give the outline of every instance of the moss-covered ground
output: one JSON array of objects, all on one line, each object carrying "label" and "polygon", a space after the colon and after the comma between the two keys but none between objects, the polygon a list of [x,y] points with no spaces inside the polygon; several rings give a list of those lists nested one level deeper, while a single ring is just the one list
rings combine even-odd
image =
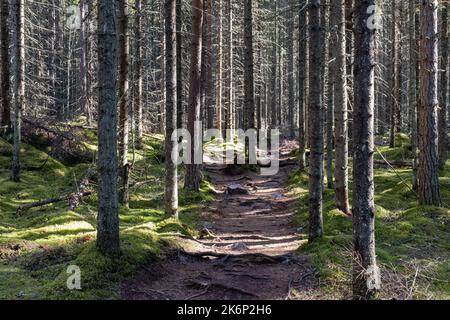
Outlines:
[{"label": "moss-covered ground", "polygon": [[[129,208],[120,207],[120,228],[122,255],[116,259],[104,257],[95,248],[96,228],[97,197],[95,193],[87,198],[73,211],[69,211],[66,201],[24,211],[19,216],[15,211],[20,205],[71,193],[76,189],[90,163],[84,163],[71,166],[66,166],[48,156],[46,148],[38,149],[23,143],[21,151],[23,172],[20,183],[10,182],[9,175],[11,145],[0,138],[0,299],[90,299],[113,298],[117,296],[119,282],[152,259],[159,259],[161,251],[172,243],[166,235],[176,233],[195,235],[201,212],[200,208],[213,198],[210,187],[205,181],[200,193],[190,193],[180,190],[180,220],[164,216],[163,203],[164,182],[163,143],[162,136],[153,135],[144,137],[143,150],[137,150],[134,157],[130,154],[130,161],[135,161],[131,179]],[[69,265],[77,265],[81,271],[81,290],[68,290],[66,283],[68,276],[67,269]],[[92,152],[96,152],[96,133],[93,129],[80,132],[80,137]],[[91,189],[95,190],[95,176]]]},{"label": "moss-covered ground", "polygon": [[[392,169],[385,165],[375,169],[376,239],[378,262],[382,270],[383,289],[379,298],[450,299],[450,160],[444,170],[440,172],[441,193],[444,207],[418,206],[415,193],[410,189],[412,177],[411,169],[407,167]],[[333,298],[349,297],[351,293],[351,272],[352,220],[334,207],[334,190],[326,189],[324,193],[323,217],[324,221],[324,237],[312,243],[307,243],[308,223],[308,177],[306,172],[295,172],[289,177],[292,189],[298,196],[300,205],[295,222],[303,234],[304,243],[299,250],[309,255],[318,272],[321,287]],[[410,160],[411,156],[409,140],[403,135],[397,135],[397,147],[392,149],[386,146],[381,146],[377,148],[383,157],[377,154],[375,159],[400,160]],[[349,177],[351,181],[351,166]],[[350,201],[352,191],[350,186]]]}]

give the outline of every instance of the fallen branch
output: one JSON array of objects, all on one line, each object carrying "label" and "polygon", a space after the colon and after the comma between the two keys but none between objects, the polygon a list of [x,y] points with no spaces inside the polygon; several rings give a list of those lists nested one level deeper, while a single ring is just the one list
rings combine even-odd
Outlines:
[{"label": "fallen branch", "polygon": [[[55,203],[69,200],[69,199],[71,195],[66,195],[64,196],[56,197],[43,200],[23,205],[18,207],[16,211],[17,215],[19,215],[23,212],[32,208],[44,206],[46,205]],[[84,197],[91,195],[92,193],[90,190],[89,192],[85,192],[80,195]]]},{"label": "fallen branch", "polygon": [[72,211],[78,206],[81,200],[81,199],[84,195],[89,184],[89,181],[93,173],[92,167],[89,167],[84,176],[77,191],[77,192],[70,194],[68,198],[69,206],[69,210]]}]

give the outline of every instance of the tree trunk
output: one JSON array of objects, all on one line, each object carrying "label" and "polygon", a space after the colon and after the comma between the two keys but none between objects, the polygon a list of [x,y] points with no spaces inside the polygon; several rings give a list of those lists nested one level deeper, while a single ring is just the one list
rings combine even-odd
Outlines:
[{"label": "tree trunk", "polygon": [[[202,151],[200,149],[196,149],[194,141],[197,139],[201,139],[201,135],[197,136],[195,133],[196,126],[195,122],[200,120],[200,99],[201,67],[202,63],[201,59],[202,45],[202,38],[203,16],[202,12],[203,4],[203,0],[193,0],[192,5],[192,28],[191,59],[190,82],[189,104],[188,111],[188,130],[191,135],[191,163],[186,165],[186,169],[185,188],[191,190],[198,191],[200,187],[200,165],[195,163],[195,154]],[[197,130],[201,130],[201,128],[197,128]]]},{"label": "tree trunk", "polygon": [[390,90],[390,146],[391,148],[395,147],[395,134],[400,131],[399,124],[400,123],[399,116],[399,102],[398,95],[399,89],[398,85],[399,69],[399,65],[398,63],[399,57],[397,28],[396,9],[396,0],[393,0],[391,5],[392,7],[391,17],[392,29],[391,33],[392,41],[391,47],[390,68],[389,72],[390,74],[390,82],[389,86]]},{"label": "tree trunk", "polygon": [[278,47],[277,49],[278,43],[278,2],[274,1],[274,31],[274,38],[272,60],[271,65],[272,63],[271,87],[272,91],[271,98],[271,129],[274,129],[278,127],[277,106],[277,71],[278,57],[277,59],[278,51]]},{"label": "tree trunk", "polygon": [[129,196],[128,192],[129,176],[128,151],[129,135],[129,83],[128,79],[129,69],[129,47],[128,24],[128,0],[119,0],[118,4],[119,6],[118,26],[119,40],[119,97],[119,158],[120,164],[119,169],[120,185],[119,200],[124,206],[128,206]]},{"label": "tree trunk", "polygon": [[165,69],[167,64],[166,59],[167,54],[166,53],[166,37],[165,16],[164,7],[167,0],[160,0],[160,67],[161,71],[160,76],[160,100],[158,118],[159,129],[160,133],[164,133],[166,129],[164,125],[166,102],[166,98],[167,94],[166,89],[166,85],[167,79],[166,81],[165,77],[167,73]]},{"label": "tree trunk", "polygon": [[216,81],[216,128],[222,132],[223,119],[222,92],[223,92],[222,85],[222,75],[223,71],[222,54],[222,24],[223,26],[222,19],[222,0],[218,0],[218,5],[217,21],[218,25],[217,30],[217,58]]},{"label": "tree trunk", "polygon": [[182,52],[183,46],[183,36],[182,32],[183,18],[182,4],[182,0],[176,0],[176,43],[177,59],[176,63],[177,85],[177,129],[181,129],[183,126],[183,116],[184,112],[183,107],[183,69],[182,60],[183,56]]},{"label": "tree trunk", "polygon": [[353,174],[353,283],[353,299],[373,299],[380,288],[380,274],[376,263],[375,242],[375,214],[374,195],[373,164],[374,142],[374,79],[375,57],[375,38],[376,30],[368,26],[367,21],[372,13],[366,9],[370,6],[375,5],[376,0],[355,0],[355,38],[354,101],[353,134],[354,141]]},{"label": "tree trunk", "polygon": [[333,90],[334,86],[334,81],[335,65],[335,53],[331,50],[333,46],[334,40],[330,30],[331,25],[330,20],[331,18],[329,9],[332,4],[328,1],[323,2],[322,21],[322,42],[323,40],[322,46],[324,49],[324,55],[322,71],[323,83],[323,99],[326,100],[326,105],[324,105],[324,117],[326,120],[326,165],[327,187],[334,190],[332,160],[333,162],[333,149],[334,107],[334,94]]},{"label": "tree trunk", "polygon": [[226,129],[232,130],[235,127],[233,126],[234,122],[233,95],[233,0],[227,0],[227,14],[228,24],[227,31],[228,35],[227,42],[228,42],[226,55],[227,73],[226,82],[227,98],[226,115],[225,117]]},{"label": "tree trunk", "polygon": [[350,213],[348,194],[348,114],[347,109],[348,103],[346,87],[347,87],[346,66],[346,57],[345,53],[346,49],[345,18],[345,0],[339,0],[332,8],[333,12],[331,14],[332,18],[336,20],[337,38],[334,43],[334,51],[336,55],[334,92],[335,106],[335,170],[334,174],[335,178],[335,198],[337,208],[346,214]]},{"label": "tree trunk", "polygon": [[321,87],[321,35],[320,17],[321,11],[320,4],[320,0],[309,0],[309,34],[310,38],[309,45],[310,73],[309,82],[309,112],[310,166],[309,175],[310,173],[309,186],[309,213],[310,217],[309,232],[309,241],[312,241],[322,236],[323,232],[322,206],[323,194],[323,152],[324,146],[323,123],[323,111]]},{"label": "tree trunk", "polygon": [[299,63],[298,67],[299,71],[298,79],[299,95],[298,99],[299,101],[299,161],[299,169],[304,172],[306,164],[305,149],[305,115],[306,93],[306,68],[307,60],[306,56],[307,52],[307,25],[308,27],[307,18],[307,0],[299,0],[299,43],[298,45]]},{"label": "tree trunk", "polygon": [[440,68],[441,72],[440,85],[440,96],[438,114],[439,142],[438,149],[439,147],[439,168],[443,169],[446,163],[448,150],[447,109],[447,100],[448,78],[449,40],[448,27],[449,2],[446,2],[441,10],[441,37],[440,41],[441,45],[441,63]]},{"label": "tree trunk", "polygon": [[[294,27],[295,23],[294,19],[293,8],[288,7],[287,10],[287,30],[287,55],[288,63],[287,61],[288,73],[288,115],[289,137],[294,138],[295,136],[294,129],[295,131],[295,118],[294,114],[295,104],[295,94],[294,71]],[[287,4],[292,5],[294,1],[290,0]]]},{"label": "tree trunk", "polygon": [[2,70],[1,79],[1,87],[0,92],[1,100],[2,104],[0,110],[1,110],[0,119],[1,119],[0,126],[4,126],[7,127],[7,131],[10,131],[11,127],[11,111],[10,88],[10,65],[9,46],[10,42],[8,22],[9,12],[9,4],[8,0],[1,0],[0,3],[1,16],[0,20],[0,25],[1,59]]},{"label": "tree trunk", "polygon": [[134,90],[134,109],[135,133],[136,147],[141,150],[142,146],[143,129],[142,116],[143,111],[142,104],[142,39],[141,30],[142,0],[136,0],[135,4],[135,8],[134,37],[135,37],[134,44],[134,65],[133,69],[134,75],[134,84],[133,82]]},{"label": "tree trunk", "polygon": [[409,2],[409,55],[410,59],[409,74],[409,96],[410,116],[409,118],[411,130],[411,145],[413,157],[413,168],[412,172],[413,176],[412,181],[413,190],[417,190],[418,185],[417,174],[418,167],[417,150],[418,139],[417,134],[417,63],[418,65],[416,30],[416,0]]},{"label": "tree trunk", "polygon": [[176,58],[177,54],[176,49],[176,0],[164,0],[165,34],[165,85],[166,89],[165,110],[166,115],[165,126],[165,163],[166,167],[165,182],[165,214],[178,217],[178,192],[177,169],[177,165],[172,158],[172,152],[175,147],[174,141],[172,139],[172,135],[176,127],[177,121],[177,106],[176,73]]},{"label": "tree trunk", "polygon": [[87,77],[88,79],[87,71],[88,73],[87,64],[87,44],[86,39],[85,20],[86,16],[85,12],[86,8],[85,0],[80,0],[79,4],[80,16],[80,27],[79,31],[80,43],[80,93],[80,110],[83,110],[85,114],[88,126],[91,126],[92,118],[89,104],[88,93],[88,86]]},{"label": "tree trunk", "polygon": [[437,25],[438,7],[437,0],[423,0],[422,4],[420,22],[420,96],[419,119],[419,148],[420,152],[418,177],[419,181],[419,203],[439,206],[441,203],[438,173],[438,121],[437,117],[438,99],[438,32]]},{"label": "tree trunk", "polygon": [[97,229],[97,246],[99,250],[107,254],[117,255],[120,250],[118,207],[117,178],[117,102],[116,98],[117,80],[117,43],[118,39],[116,29],[116,1],[112,0],[98,0],[97,4],[98,20],[98,81],[99,85],[98,94],[98,173],[99,177],[98,196],[99,201],[98,206]]},{"label": "tree trunk", "polygon": [[13,146],[12,171],[11,180],[18,182],[20,181],[20,153],[22,112],[24,108],[25,96],[25,86],[24,82],[25,70],[25,46],[24,23],[24,4],[23,0],[14,0],[12,8],[13,30],[13,39],[11,56],[13,60],[12,64],[13,86],[13,100],[14,106],[13,129]]},{"label": "tree trunk", "polygon": [[244,0],[244,71],[244,129],[247,130],[251,128],[255,128],[255,116],[254,93],[253,54],[253,30],[252,25],[253,21],[252,8],[252,0]]}]

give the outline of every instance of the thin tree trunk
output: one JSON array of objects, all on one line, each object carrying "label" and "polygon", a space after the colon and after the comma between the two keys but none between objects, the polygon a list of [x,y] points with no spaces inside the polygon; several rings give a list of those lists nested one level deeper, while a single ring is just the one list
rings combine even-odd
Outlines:
[{"label": "thin tree trunk", "polygon": [[12,8],[13,10],[12,16],[13,22],[13,36],[12,51],[11,55],[13,60],[12,67],[12,74],[14,79],[13,88],[14,117],[13,120],[13,144],[12,171],[11,180],[18,182],[20,181],[21,168],[20,161],[21,126],[21,118],[25,100],[25,86],[24,82],[25,70],[25,46],[24,23],[24,0],[14,0]]},{"label": "thin tree trunk", "polygon": [[99,201],[98,205],[97,228],[97,246],[100,251],[112,255],[117,255],[120,250],[118,209],[117,176],[117,168],[118,164],[117,157],[117,103],[116,98],[117,80],[117,44],[118,38],[116,30],[116,0],[98,0],[97,4],[98,20],[98,30],[97,34],[98,38],[98,81],[99,85],[98,94],[98,161],[97,168],[99,176],[98,197]]},{"label": "thin tree trunk", "polygon": [[141,149],[142,147],[143,128],[142,117],[143,110],[142,105],[142,39],[141,30],[142,0],[136,0],[135,5],[135,17],[134,34],[135,38],[134,43],[134,51],[135,55],[134,60],[134,66],[133,70],[134,74],[134,84],[133,82],[134,90],[134,112],[135,130],[136,148]]},{"label": "thin tree trunk", "polygon": [[419,121],[419,148],[420,152],[418,177],[419,181],[419,203],[431,205],[441,205],[441,201],[438,174],[438,120],[437,116],[438,100],[438,34],[437,25],[438,7],[437,0],[423,0],[422,3],[420,23],[420,94]]},{"label": "thin tree trunk", "polygon": [[86,7],[85,0],[80,0],[79,6],[80,12],[80,28],[79,32],[80,42],[80,90],[81,99],[80,97],[80,110],[83,110],[85,114],[88,126],[90,126],[92,122],[92,118],[89,103],[88,94],[87,71],[88,73],[87,64],[87,47],[85,25],[85,11]]},{"label": "thin tree trunk", "polygon": [[391,18],[392,16],[392,29],[391,33],[392,41],[391,47],[390,68],[390,86],[389,84],[390,92],[390,146],[391,148],[395,147],[395,134],[400,131],[399,128],[399,101],[398,96],[399,88],[398,86],[399,66],[398,62],[399,58],[398,42],[396,10],[396,0],[393,0],[391,5],[392,7]]},{"label": "thin tree trunk", "polygon": [[[294,71],[294,27],[295,23],[294,19],[293,8],[287,7],[287,26],[288,24],[287,31],[287,55],[288,63],[287,61],[288,73],[288,120],[289,130],[288,128],[289,137],[294,138],[295,136],[294,129],[295,131],[295,118],[294,114],[295,104],[295,94]],[[290,0],[287,4],[292,5],[294,2]]]},{"label": "thin tree trunk", "polygon": [[227,41],[228,43],[226,55],[227,72],[226,85],[227,95],[226,117],[225,121],[226,125],[226,129],[233,130],[234,119],[233,98],[233,0],[228,0],[227,9],[228,26],[227,29],[228,36]]},{"label": "thin tree trunk", "polygon": [[8,22],[9,22],[9,4],[8,0],[1,0],[0,3],[1,16],[0,20],[0,25],[1,59],[2,70],[1,79],[1,89],[0,93],[2,105],[1,104],[1,109],[0,120],[1,118],[0,126],[6,126],[9,132],[11,128],[11,111],[10,88],[10,63],[9,46],[10,42]]},{"label": "thin tree trunk", "polygon": [[417,148],[418,141],[417,132],[417,83],[417,66],[418,62],[417,47],[416,26],[417,22],[416,17],[416,0],[409,2],[409,35],[410,39],[409,48],[410,63],[409,76],[410,80],[409,89],[410,122],[411,130],[411,145],[413,157],[413,168],[412,172],[413,176],[412,180],[413,190],[417,190],[418,184],[417,173],[418,169]]},{"label": "thin tree trunk", "polygon": [[272,83],[271,87],[272,91],[271,98],[271,129],[277,128],[278,124],[278,119],[277,115],[278,111],[277,104],[277,79],[278,57],[277,59],[278,51],[278,47],[277,49],[278,43],[278,2],[274,0],[274,38],[272,59],[272,73],[271,77]]},{"label": "thin tree trunk", "polygon": [[128,188],[130,168],[128,162],[129,127],[129,82],[128,78],[129,70],[129,47],[128,24],[128,0],[121,0],[118,2],[119,6],[118,26],[119,38],[119,84],[119,158],[120,164],[119,169],[120,185],[119,200],[124,206],[128,206],[129,196]]},{"label": "thin tree trunk", "polygon": [[336,207],[344,213],[349,214],[350,212],[348,196],[348,114],[347,109],[348,103],[346,87],[347,87],[346,66],[346,57],[345,53],[346,49],[345,18],[345,0],[339,0],[332,8],[333,11],[331,15],[336,21],[337,38],[334,44],[334,51],[336,56],[334,94],[335,104],[335,170],[334,174],[335,178],[335,193]]},{"label": "thin tree trunk", "polygon": [[183,107],[183,67],[182,62],[183,36],[182,31],[183,17],[182,4],[182,0],[176,0],[176,32],[177,30],[176,39],[176,43],[177,59],[176,63],[177,83],[177,129],[181,129],[183,126],[183,116],[184,112]]},{"label": "thin tree trunk", "polygon": [[223,90],[222,85],[222,75],[223,71],[222,54],[223,49],[222,38],[222,31],[223,27],[222,18],[223,14],[222,13],[223,6],[222,5],[222,0],[218,0],[217,7],[218,5],[217,21],[218,25],[217,30],[217,58],[216,81],[216,126],[222,133],[223,117],[222,94]]},{"label": "thin tree trunk", "polygon": [[255,128],[255,115],[254,94],[253,53],[253,30],[252,26],[253,22],[252,7],[252,0],[244,0],[244,70],[245,68],[244,77],[244,129],[246,130],[251,128]]},{"label": "thin tree trunk", "polygon": [[381,283],[379,269],[376,264],[375,241],[375,215],[374,194],[373,165],[374,143],[374,79],[375,57],[375,38],[376,30],[366,25],[370,14],[367,9],[370,5],[375,5],[376,0],[355,0],[355,42],[354,101],[353,134],[354,143],[353,174],[353,283],[353,299],[370,299],[375,297],[380,288]]},{"label": "thin tree trunk", "polygon": [[309,89],[309,120],[310,158],[309,201],[309,241],[312,241],[322,236],[323,232],[322,204],[323,196],[323,151],[324,147],[323,122],[323,109],[321,87],[321,35],[320,17],[321,11],[320,4],[320,0],[309,0],[309,20],[310,34],[309,49],[310,68]]},{"label": "thin tree trunk", "polygon": [[440,83],[440,97],[438,113],[439,142],[438,149],[439,147],[439,166],[442,170],[445,166],[448,154],[448,146],[447,113],[447,105],[448,73],[448,62],[449,56],[448,52],[449,48],[448,20],[449,8],[449,2],[446,2],[443,6],[441,14],[441,31],[440,35],[441,51],[440,49],[441,57],[441,63],[440,68],[441,72]]},{"label": "thin tree trunk", "polygon": [[177,53],[176,50],[176,0],[164,0],[165,34],[165,73],[165,77],[166,97],[165,102],[166,106],[165,111],[166,115],[165,126],[165,156],[166,160],[165,189],[165,213],[178,218],[178,192],[177,165],[172,158],[172,152],[175,147],[175,143],[172,139],[172,135],[176,127],[177,119],[176,60]]},{"label": "thin tree trunk", "polygon": [[166,31],[165,22],[165,17],[164,6],[167,0],[160,0],[160,67],[161,71],[160,76],[160,100],[158,117],[159,129],[160,133],[164,133],[166,129],[164,125],[166,102],[166,98],[167,94],[166,89],[166,81],[165,77],[167,73],[165,69],[167,64],[166,61],[167,54],[166,53],[166,36],[165,29]]},{"label": "thin tree trunk", "polygon": [[306,67],[307,59],[306,55],[307,47],[307,0],[299,0],[299,42],[298,46],[299,62],[299,74],[298,78],[299,96],[299,143],[299,170],[304,171],[306,166],[305,145],[306,145],[305,128],[305,116],[306,94]]},{"label": "thin tree trunk", "polygon": [[[193,0],[192,5],[192,27],[191,60],[190,81],[190,85],[188,117],[188,130],[191,134],[192,139],[191,152],[191,163],[186,165],[186,169],[185,188],[191,190],[198,191],[200,187],[200,168],[199,164],[194,163],[196,158],[196,154],[202,150],[196,149],[194,141],[200,137],[195,134],[196,125],[195,122],[200,120],[200,92],[202,56],[202,38],[203,16],[202,12],[203,4],[203,0]],[[197,128],[197,130],[201,130],[201,128]]]}]

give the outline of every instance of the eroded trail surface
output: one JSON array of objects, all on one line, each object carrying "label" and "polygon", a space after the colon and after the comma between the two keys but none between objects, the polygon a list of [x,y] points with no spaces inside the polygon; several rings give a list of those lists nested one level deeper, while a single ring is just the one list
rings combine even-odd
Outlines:
[{"label": "eroded trail surface", "polygon": [[126,299],[214,299],[222,300],[235,299],[314,299],[318,294],[315,274],[306,257],[296,253],[299,243],[299,236],[292,220],[296,207],[296,201],[286,190],[289,173],[296,169],[296,163],[290,156],[291,148],[289,144],[284,144],[280,151],[280,172],[273,176],[262,176],[255,173],[248,173],[232,175],[222,166],[206,166],[206,170],[217,190],[216,200],[206,208],[209,218],[205,225],[202,239],[197,240],[181,239],[183,249],[161,262],[152,263],[138,273],[135,277],[124,282],[121,287],[121,298]]}]

